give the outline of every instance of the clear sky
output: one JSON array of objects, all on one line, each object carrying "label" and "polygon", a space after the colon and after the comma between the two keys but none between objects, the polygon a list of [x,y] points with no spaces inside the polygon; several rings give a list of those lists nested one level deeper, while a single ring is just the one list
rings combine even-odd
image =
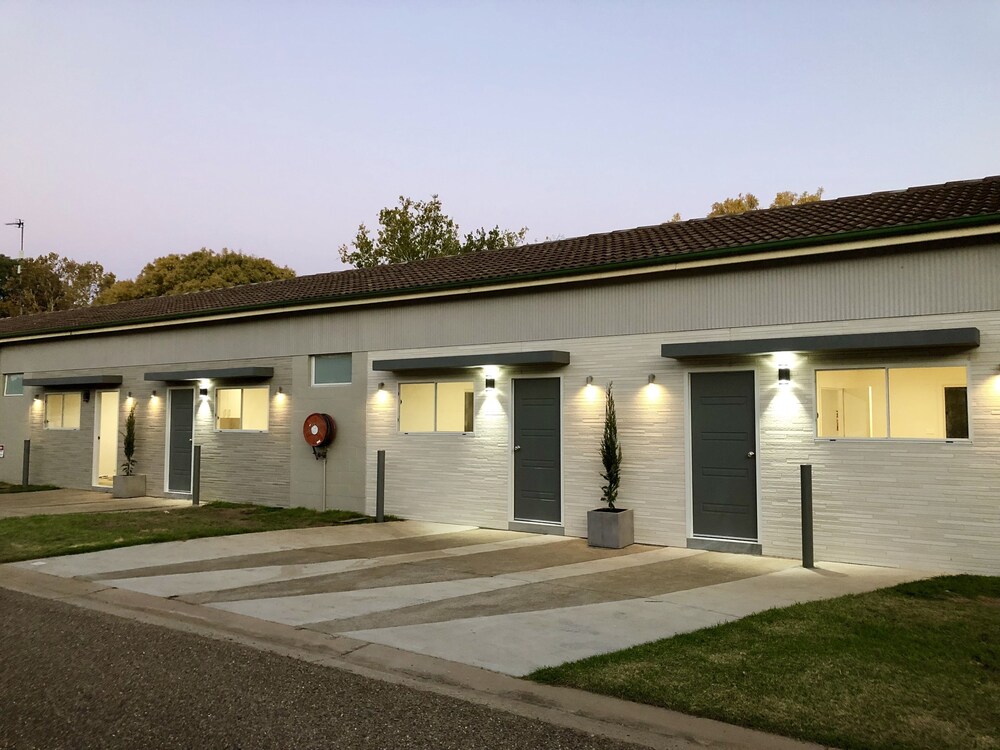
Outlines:
[{"label": "clear sky", "polygon": [[[162,254],[225,246],[277,260],[302,274],[339,269],[338,247],[401,195],[424,199],[436,192],[461,228],[528,226],[530,239],[584,234],[704,215],[713,201],[747,190],[768,202],[776,191],[824,188],[830,197],[1000,174],[1000,4],[999,0],[784,2],[303,2],[0,0],[0,222],[24,218],[26,255],[54,251],[78,260],[98,260],[121,277],[135,276],[143,264]],[[17,230],[0,225],[0,253],[17,254]]]}]

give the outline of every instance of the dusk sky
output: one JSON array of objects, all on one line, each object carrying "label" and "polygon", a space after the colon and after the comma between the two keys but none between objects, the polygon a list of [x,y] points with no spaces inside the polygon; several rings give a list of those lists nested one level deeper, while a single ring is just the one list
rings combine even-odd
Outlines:
[{"label": "dusk sky", "polygon": [[[765,2],[152,2],[39,2],[0,0],[0,223],[24,218],[26,256],[53,251],[131,277],[158,255],[224,246],[275,260],[303,274],[339,269],[338,246],[352,239],[360,222],[374,227],[379,209],[406,195],[420,200],[436,192],[461,228],[528,226],[528,239],[584,234],[662,222],[678,211],[685,218],[703,217],[713,201],[748,190],[768,203],[777,190],[824,190],[833,197],[1000,174],[1000,2]],[[17,255],[18,232],[0,225],[0,253]]]}]

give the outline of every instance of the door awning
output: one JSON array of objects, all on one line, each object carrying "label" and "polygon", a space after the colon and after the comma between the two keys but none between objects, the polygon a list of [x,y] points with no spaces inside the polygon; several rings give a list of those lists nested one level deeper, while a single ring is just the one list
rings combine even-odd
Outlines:
[{"label": "door awning", "polygon": [[412,358],[384,360],[374,360],[372,366],[373,371],[389,371],[400,372],[473,368],[492,365],[503,366],[567,366],[570,362],[570,353],[565,351],[551,350],[537,351],[505,352],[486,352],[479,354]]},{"label": "door awning", "polygon": [[231,368],[205,368],[190,370],[162,371],[148,372],[144,374],[144,381],[164,381],[168,382],[181,381],[195,381],[204,379],[213,380],[265,380],[273,378],[273,367],[235,367]]},{"label": "door awning", "polygon": [[123,379],[122,375],[104,374],[91,375],[50,377],[24,377],[23,382],[24,386],[31,386],[47,388],[60,388],[72,390],[79,390],[116,387],[121,386]]},{"label": "door awning", "polygon": [[661,356],[674,359],[759,354],[774,352],[845,352],[887,350],[962,350],[978,347],[980,343],[980,332],[977,327],[964,328],[934,329],[848,334],[805,336],[741,340],[692,342],[661,345]]}]

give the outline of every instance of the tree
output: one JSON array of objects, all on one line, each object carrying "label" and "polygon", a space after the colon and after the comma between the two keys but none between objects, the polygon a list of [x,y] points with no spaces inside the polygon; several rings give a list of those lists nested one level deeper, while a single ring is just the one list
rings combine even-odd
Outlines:
[{"label": "tree", "polygon": [[[727,198],[720,202],[713,203],[711,210],[708,214],[708,218],[725,215],[735,215],[759,209],[759,200],[750,192],[744,196],[741,192],[736,198]],[[777,193],[769,208],[776,208],[815,202],[822,200],[823,188],[819,187],[815,192],[811,193],[807,191],[797,194],[793,191],[782,191]]]},{"label": "tree", "polygon": [[115,283],[114,273],[106,273],[102,265],[96,262],[78,262],[53,252],[46,255],[26,259],[21,262],[21,274],[16,273],[16,263],[11,258],[0,262],[0,274],[6,273],[7,277],[3,284],[3,298],[0,304],[0,312],[7,316],[69,309],[88,306],[103,292]]},{"label": "tree", "polygon": [[295,277],[295,271],[286,267],[280,267],[271,261],[225,248],[218,253],[206,247],[188,254],[172,254],[160,257],[145,266],[134,280],[122,280],[107,289],[94,300],[94,304],[109,304],[123,301],[167,295],[175,295]]},{"label": "tree", "polygon": [[602,464],[605,471],[600,475],[608,484],[602,487],[602,500],[607,503],[609,509],[614,509],[619,489],[621,478],[622,450],[618,438],[616,410],[613,394],[613,382],[609,382],[606,395],[606,404],[604,430],[600,450]]},{"label": "tree", "polygon": [[406,262],[428,258],[457,255],[516,246],[522,242],[528,230],[524,227],[517,231],[502,229],[497,226],[491,229],[479,228],[461,238],[458,225],[442,211],[442,203],[436,194],[428,201],[416,201],[400,195],[398,206],[383,208],[379,213],[379,228],[374,239],[366,226],[362,223],[353,242],[340,246],[339,251],[342,262],[361,268],[369,268],[381,265]]}]

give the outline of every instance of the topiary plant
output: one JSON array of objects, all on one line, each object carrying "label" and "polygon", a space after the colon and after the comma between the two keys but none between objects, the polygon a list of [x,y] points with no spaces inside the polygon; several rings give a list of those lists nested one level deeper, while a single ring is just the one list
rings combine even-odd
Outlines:
[{"label": "topiary plant", "polygon": [[122,473],[126,476],[133,476],[135,472],[136,461],[134,457],[136,433],[135,405],[133,404],[126,419],[123,446],[125,461],[122,465]]},{"label": "topiary plant", "polygon": [[622,460],[622,451],[618,438],[616,412],[613,394],[613,382],[609,382],[606,395],[606,403],[604,431],[601,446],[601,457],[605,472],[600,475],[608,483],[602,487],[602,501],[607,503],[609,509],[614,509],[620,484],[620,475]]}]

